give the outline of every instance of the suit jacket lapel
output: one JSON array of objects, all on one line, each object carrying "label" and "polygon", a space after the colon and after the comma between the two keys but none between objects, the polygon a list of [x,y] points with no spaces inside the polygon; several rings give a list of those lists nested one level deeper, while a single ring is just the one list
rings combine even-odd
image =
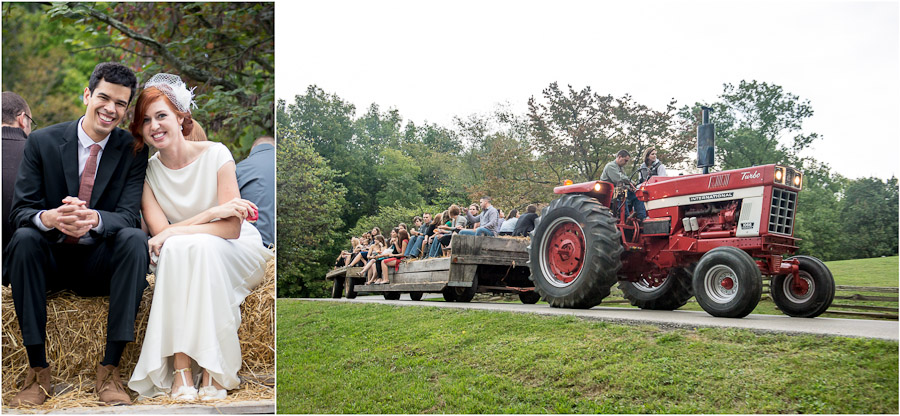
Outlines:
[{"label": "suit jacket lapel", "polygon": [[[78,168],[78,156],[79,146],[77,132],[78,120],[70,125],[66,130],[64,143],[59,147],[60,151],[60,158],[69,196],[77,196],[80,184]],[[50,201],[50,205],[56,206],[62,201]]]},{"label": "suit jacket lapel", "polygon": [[113,174],[118,163],[121,159],[123,148],[130,142],[119,135],[114,130],[103,152],[97,171],[93,188],[88,206],[94,207]]}]

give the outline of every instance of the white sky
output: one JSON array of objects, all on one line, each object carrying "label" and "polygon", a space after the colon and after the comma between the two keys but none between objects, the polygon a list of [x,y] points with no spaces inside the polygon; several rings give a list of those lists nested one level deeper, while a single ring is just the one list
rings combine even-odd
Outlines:
[{"label": "white sky", "polygon": [[822,136],[807,153],[830,165],[834,171],[851,178],[870,176],[885,178],[898,175],[900,128],[900,5],[897,1],[543,1],[378,1],[278,2],[276,20],[276,97],[291,102],[312,83],[356,105],[359,116],[374,102],[384,110],[396,107],[402,116],[419,124],[427,121],[450,127],[453,117],[488,112],[501,103],[509,103],[514,111],[524,114],[528,97],[537,95],[553,81],[580,89],[589,85],[595,92],[617,96],[629,93],[639,102],[661,110],[670,98],[678,99],[678,106],[716,100],[724,83],[736,84],[743,79],[774,83],[810,102],[816,114],[804,123],[805,130]]}]

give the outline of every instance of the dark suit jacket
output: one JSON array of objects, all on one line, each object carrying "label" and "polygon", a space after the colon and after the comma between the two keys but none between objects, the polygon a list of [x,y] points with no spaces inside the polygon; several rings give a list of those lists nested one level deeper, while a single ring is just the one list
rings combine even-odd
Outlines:
[{"label": "dark suit jacket", "polygon": [[17,172],[18,168],[21,163],[27,136],[23,129],[3,125],[2,130],[2,230],[3,234],[2,239],[2,246],[4,250],[11,237],[13,230],[10,224],[9,217]]},{"label": "dark suit jacket", "polygon": [[[31,220],[40,210],[58,208],[66,196],[77,196],[79,187],[77,121],[53,125],[33,132],[26,143],[23,160],[17,176],[10,220],[14,227],[36,227]],[[117,127],[112,133],[101,157],[88,207],[97,210],[102,218],[104,226],[102,234],[91,231],[93,238],[104,238],[115,235],[119,230],[128,227],[140,227],[140,209],[143,184],[148,160],[148,150],[146,146],[135,154],[133,150],[133,139],[130,133]],[[53,240],[57,239],[63,234],[57,230],[51,230],[48,237]]]},{"label": "dark suit jacket", "polygon": [[240,191],[241,197],[251,201],[259,207],[259,218],[255,224],[261,235],[263,243],[266,247],[275,242],[274,228],[275,222],[275,151],[274,146],[267,144],[258,144],[246,159],[236,165],[236,174]]}]

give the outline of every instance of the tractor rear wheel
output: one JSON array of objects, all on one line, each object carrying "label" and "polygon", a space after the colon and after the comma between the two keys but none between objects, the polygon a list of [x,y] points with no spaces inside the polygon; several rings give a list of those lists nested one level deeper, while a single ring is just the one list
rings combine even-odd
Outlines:
[{"label": "tractor rear wheel", "polygon": [[619,287],[623,292],[625,298],[633,305],[642,309],[655,310],[674,310],[684,306],[692,296],[691,287],[692,274],[683,268],[674,268],[660,285],[652,288],[644,279],[636,282],[626,281],[620,281]]},{"label": "tractor rear wheel", "polygon": [[344,279],[335,277],[333,280],[332,294],[332,298],[338,299],[342,297],[343,293],[343,287]]},{"label": "tractor rear wheel", "polygon": [[574,194],[564,196],[551,202],[533,233],[529,250],[530,279],[534,282],[537,293],[553,307],[580,308],[587,309],[599,304],[609,293],[612,286],[616,282],[621,263],[622,246],[620,233],[616,226],[616,221],[609,209],[594,198]]},{"label": "tractor rear wheel", "polygon": [[694,272],[693,283],[694,296],[702,308],[711,315],[718,317],[740,318],[746,316],[754,310],[760,300],[762,287],[761,274],[756,263],[750,255],[736,247],[724,246],[712,249],[702,256]]},{"label": "tractor rear wheel", "polygon": [[787,315],[795,317],[816,317],[825,312],[832,303],[835,293],[835,285],[833,277],[830,271],[822,261],[814,257],[808,256],[796,256],[791,259],[799,260],[799,274],[800,280],[796,285],[791,274],[773,276],[770,286],[771,295],[776,306]]}]

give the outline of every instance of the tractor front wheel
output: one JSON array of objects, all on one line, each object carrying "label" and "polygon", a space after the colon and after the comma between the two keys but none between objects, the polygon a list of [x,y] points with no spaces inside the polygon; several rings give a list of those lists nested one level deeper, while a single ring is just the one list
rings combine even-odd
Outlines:
[{"label": "tractor front wheel", "polygon": [[633,305],[642,309],[655,310],[674,310],[684,306],[691,297],[691,273],[684,268],[676,268],[671,270],[666,278],[659,286],[653,287],[643,280],[635,282],[627,281],[620,281],[619,287],[623,292],[625,298]]},{"label": "tractor front wheel", "polygon": [[616,221],[608,207],[604,206],[596,199],[583,195],[573,194],[564,196],[551,202],[533,233],[529,250],[530,279],[534,282],[537,293],[553,307],[580,308],[587,309],[599,304],[610,292],[610,288],[616,282],[621,263],[622,246],[620,233],[616,226]]},{"label": "tractor front wheel", "polygon": [[795,317],[816,317],[825,312],[832,303],[835,293],[835,285],[833,277],[830,271],[822,261],[814,257],[808,256],[796,256],[791,259],[799,260],[799,281],[795,282],[791,274],[773,276],[770,287],[772,298],[776,306],[787,315]]},{"label": "tractor front wheel", "polygon": [[751,256],[738,248],[727,246],[712,249],[702,256],[694,272],[693,283],[693,291],[697,301],[706,312],[713,316],[719,317],[740,318],[746,316],[754,310],[760,300],[762,287],[761,274],[757,265]]}]

